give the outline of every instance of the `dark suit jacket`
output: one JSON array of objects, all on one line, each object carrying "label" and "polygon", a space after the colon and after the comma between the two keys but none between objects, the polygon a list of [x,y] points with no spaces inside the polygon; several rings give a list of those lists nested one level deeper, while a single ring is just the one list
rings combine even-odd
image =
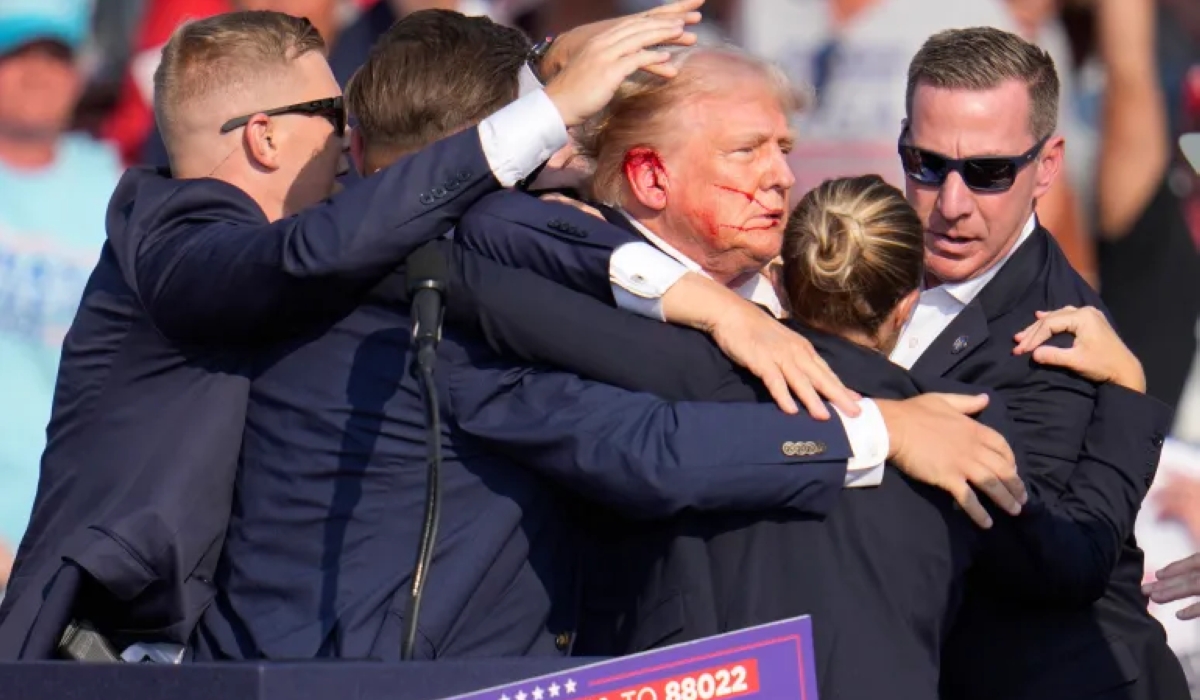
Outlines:
[{"label": "dark suit jacket", "polygon": [[249,385],[241,351],[263,341],[292,333],[356,297],[419,245],[446,232],[472,201],[499,186],[490,172],[475,130],[468,130],[416,154],[301,215],[268,224],[256,204],[237,188],[216,180],[174,180],[148,170],[130,170],[117,188],[108,213],[108,239],[65,342],[35,506],[0,613],[0,659],[49,657],[76,600],[75,614],[91,617],[106,629],[182,643],[212,596],[211,579],[225,528]]},{"label": "dark suit jacket", "polygon": [[[635,516],[664,516],[684,510],[786,508],[823,513],[840,490],[849,451],[843,434],[834,426],[785,415],[770,405],[673,404],[565,374],[502,362],[471,336],[448,330],[439,348],[443,508],[435,558],[420,619],[419,655],[430,657],[565,654],[575,625],[575,534],[562,517],[572,501],[563,492],[581,494]],[[309,337],[287,342],[262,357],[251,390],[233,513],[217,581],[218,598],[201,621],[196,642],[196,657],[291,659],[321,657],[397,659],[406,598],[425,498],[425,417],[416,380],[410,371],[409,316],[386,285],[376,289],[369,301]],[[467,277],[495,279],[485,296],[516,288],[510,272],[485,261],[456,261],[473,266]],[[818,455],[791,457],[780,446],[789,440],[819,440],[825,447]],[[488,278],[489,270],[509,273],[508,279]],[[539,333],[556,330],[543,321]]]},{"label": "dark suit jacket", "polygon": [[[1090,429],[1083,462],[1093,466],[1082,475],[1107,467],[1110,478],[1103,489],[1081,482],[1069,492],[1088,506],[1069,516],[1079,530],[1088,534],[1077,548],[1080,576],[1065,580],[1048,575],[1044,579],[1048,598],[1070,601],[1072,591],[1086,601],[1093,599],[1103,590],[1107,572],[1111,570],[1120,544],[1130,529],[1157,455],[1156,439],[1169,423],[1169,411],[1144,397],[1120,396],[1120,389],[1105,388],[1106,394],[1116,394],[1118,398],[1107,402]],[[607,250],[636,238],[568,208],[551,205],[504,193],[485,200],[465,218],[457,238],[465,245],[488,252],[504,260],[568,280],[576,287],[602,297],[608,296],[607,274],[596,274],[597,268],[607,272]],[[984,559],[1006,568],[1039,551],[1052,559],[1057,551],[1067,551],[1039,537],[1026,537],[1024,544],[1005,554],[1002,548]],[[1113,414],[1132,404],[1139,407],[1140,420],[1131,431],[1113,432]],[[657,617],[669,616],[670,605],[663,605]],[[640,366],[639,358],[632,357],[629,364]],[[1003,580],[1011,586],[1011,574]],[[648,638],[635,643],[654,643]],[[582,325],[595,326],[594,320]],[[585,337],[577,343],[591,342]]]},{"label": "dark suit jacket", "polygon": [[[962,619],[948,647],[944,693],[950,698],[981,700],[1008,698],[1187,698],[1182,672],[1166,645],[1165,633],[1147,610],[1147,601],[1139,589],[1145,566],[1130,527],[1124,529],[1123,547],[1103,597],[1090,607],[1039,609],[1013,605],[994,593],[1006,583],[997,578],[980,579],[968,595]],[[1085,467],[1078,461],[1090,423],[1106,422],[1110,429],[1136,416],[1097,413],[1093,387],[1070,374],[1011,355],[1012,336],[1034,320],[1034,311],[1088,305],[1103,309],[1101,300],[1072,269],[1050,234],[1039,227],[912,367],[916,377],[945,377],[989,387],[1006,399],[1021,445],[1030,457],[1029,479],[1052,493],[1061,492],[1072,475]],[[1142,468],[1146,488],[1152,481],[1167,424],[1151,435],[1127,434],[1137,466]],[[1113,511],[1129,504],[1111,503]]]}]

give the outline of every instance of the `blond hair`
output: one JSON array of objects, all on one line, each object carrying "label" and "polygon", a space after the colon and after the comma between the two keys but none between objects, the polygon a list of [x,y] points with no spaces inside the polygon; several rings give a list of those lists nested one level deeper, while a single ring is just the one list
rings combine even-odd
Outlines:
[{"label": "blond hair", "polygon": [[[808,104],[808,95],[793,86],[781,69],[734,46],[718,45],[666,49],[679,70],[677,77],[668,80],[640,70],[624,82],[606,108],[583,124],[574,135],[578,144],[579,155],[587,159],[592,171],[590,194],[594,199],[612,206],[620,205],[626,188],[623,167],[627,155],[638,148],[661,149],[668,139],[687,131],[688,126],[680,123],[672,109],[702,94],[719,94],[725,88],[716,75],[722,71],[740,70],[754,74],[767,83],[778,95],[781,109],[790,116]],[[709,65],[695,65],[698,60]]]},{"label": "blond hair", "polygon": [[164,48],[161,61],[154,74],[154,114],[169,154],[174,161],[182,127],[190,110],[212,96],[252,86],[268,79],[271,70],[285,68],[289,62],[312,51],[325,52],[324,40],[308,20],[273,11],[245,11],[226,13],[186,23],[177,28]]},{"label": "blond hair", "polygon": [[965,90],[991,90],[1010,80],[1018,80],[1026,86],[1030,100],[1029,130],[1036,141],[1049,137],[1056,130],[1059,107],[1060,82],[1053,60],[1048,52],[1014,34],[990,27],[944,30],[930,37],[910,62],[906,93],[906,113],[911,120],[915,91],[922,83],[935,88]]},{"label": "blond hair", "polygon": [[923,272],[923,228],[921,220],[900,191],[875,175],[828,180],[806,194],[791,215],[782,246],[784,288],[794,316],[807,324],[834,332],[855,331],[873,336],[903,298],[919,286]]}]

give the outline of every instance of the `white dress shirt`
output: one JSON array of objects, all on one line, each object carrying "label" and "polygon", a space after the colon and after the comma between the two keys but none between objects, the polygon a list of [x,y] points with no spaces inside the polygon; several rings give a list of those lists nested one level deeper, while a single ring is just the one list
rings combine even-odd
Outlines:
[{"label": "white dress shirt", "polygon": [[482,121],[479,126],[481,147],[491,170],[499,183],[506,188],[512,187],[531,174],[554,154],[568,143],[567,129],[558,110],[542,89],[527,89],[525,94]]},{"label": "white dress shirt", "polygon": [[[656,320],[663,321],[662,297],[688,270],[710,277],[699,264],[685,256],[626,213],[622,212],[650,243],[636,242],[619,246],[611,255],[609,268],[614,297],[619,307]],[[882,481],[884,465],[890,446],[885,423],[876,403],[870,399],[863,399],[859,403],[861,410],[859,417],[850,417],[833,407],[843,425],[853,456],[848,460],[845,486],[850,488],[876,486]],[[783,317],[783,310],[773,285],[760,273],[734,290],[742,297],[768,309],[778,318]]]},{"label": "white dress shirt", "polygon": [[893,362],[910,370],[921,356],[967,305],[971,303],[1033,232],[1037,225],[1036,216],[1031,216],[1018,239],[1008,253],[982,274],[977,277],[959,283],[946,283],[932,289],[923,289],[917,305],[905,326],[897,343],[890,356]]}]

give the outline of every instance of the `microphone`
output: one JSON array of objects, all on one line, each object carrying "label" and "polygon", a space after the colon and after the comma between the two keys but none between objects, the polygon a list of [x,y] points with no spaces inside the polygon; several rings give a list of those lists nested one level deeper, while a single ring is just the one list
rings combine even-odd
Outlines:
[{"label": "microphone", "polygon": [[406,265],[406,284],[412,299],[411,312],[413,323],[413,345],[417,353],[418,367],[432,366],[435,356],[436,345],[440,341],[443,316],[443,300],[448,274],[447,262],[436,241],[424,245],[409,256]]},{"label": "microphone", "polygon": [[448,265],[436,241],[424,245],[408,257],[406,268],[406,284],[411,297],[411,314],[413,322],[412,342],[415,353],[415,372],[420,380],[427,425],[427,485],[423,524],[406,609],[400,659],[406,661],[412,659],[423,595],[428,576],[440,518],[440,466],[441,462],[440,415],[434,372],[437,345],[440,340],[443,317],[443,298],[447,284]]}]

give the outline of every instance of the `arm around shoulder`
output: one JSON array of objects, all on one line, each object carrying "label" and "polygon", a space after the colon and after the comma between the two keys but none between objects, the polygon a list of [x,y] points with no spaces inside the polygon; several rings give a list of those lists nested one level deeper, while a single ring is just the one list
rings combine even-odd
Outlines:
[{"label": "arm around shoulder", "polygon": [[785,508],[816,514],[828,512],[845,481],[846,463],[851,455],[843,428],[837,421],[819,422],[805,416],[788,416],[769,404],[670,403],[655,397],[582,380],[573,375],[508,367],[500,363],[457,363],[450,380],[451,402],[458,427],[526,465],[593,499],[642,517],[663,517],[685,510],[751,510]]},{"label": "arm around shoulder", "polygon": [[330,200],[287,218],[269,223],[249,198],[231,186],[206,180],[187,184],[159,208],[135,247],[132,276],[144,307],[163,333],[182,342],[235,342],[272,336],[274,330],[292,331],[309,310],[360,293],[422,244],[447,232],[470,203],[499,186],[483,155],[475,130],[453,136],[353,185]]}]

